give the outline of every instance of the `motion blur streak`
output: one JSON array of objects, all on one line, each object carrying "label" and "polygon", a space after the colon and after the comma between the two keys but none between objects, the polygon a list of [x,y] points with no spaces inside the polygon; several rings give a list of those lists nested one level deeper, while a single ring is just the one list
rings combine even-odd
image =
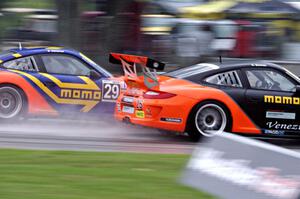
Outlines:
[{"label": "motion blur streak", "polygon": [[126,125],[117,125],[112,121],[82,121],[62,120],[34,120],[24,121],[16,125],[2,123],[0,130],[0,148],[38,149],[55,150],[95,151],[120,151],[152,153],[174,153],[176,154],[189,153],[193,150],[194,144],[190,143],[188,139],[182,136],[177,136],[173,133],[163,135],[159,131],[152,129],[140,128],[136,128]]}]

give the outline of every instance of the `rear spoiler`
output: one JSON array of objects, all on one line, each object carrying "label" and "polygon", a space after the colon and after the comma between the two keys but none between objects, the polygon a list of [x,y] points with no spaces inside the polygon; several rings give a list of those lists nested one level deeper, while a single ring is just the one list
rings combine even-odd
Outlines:
[{"label": "rear spoiler", "polygon": [[[155,87],[159,87],[159,83],[157,77],[157,70],[161,71],[164,70],[165,64],[163,63],[147,57],[143,56],[132,55],[116,53],[110,53],[109,59],[110,63],[122,65],[125,76],[125,81],[128,85],[129,81],[133,81],[139,85],[141,87],[145,86],[149,89],[154,89]],[[137,64],[142,67],[143,77],[143,79],[140,78],[137,73],[136,66]]]},{"label": "rear spoiler", "polygon": [[110,53],[109,62],[115,64],[122,64],[122,60],[126,62],[131,65],[138,64],[139,64],[142,66],[157,70],[164,70],[165,64],[163,63],[147,57],[143,56],[132,55],[115,53]]}]

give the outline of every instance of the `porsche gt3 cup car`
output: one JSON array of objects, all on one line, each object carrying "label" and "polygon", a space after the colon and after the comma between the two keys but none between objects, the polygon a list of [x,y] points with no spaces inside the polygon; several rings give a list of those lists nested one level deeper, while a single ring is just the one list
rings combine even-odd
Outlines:
[{"label": "porsche gt3 cup car", "polygon": [[[117,101],[115,115],[118,120],[124,120],[136,124],[179,132],[187,132],[195,141],[204,136],[213,136],[224,131],[252,135],[274,135],[279,136],[300,135],[300,81],[298,77],[279,65],[257,61],[253,62],[220,63],[216,64],[203,63],[183,68],[159,75],[154,74],[149,68],[163,69],[163,64],[144,57],[117,54],[111,53],[111,59],[112,63],[122,63],[125,73],[125,81],[127,85],[127,90],[121,94]],[[138,76],[136,72],[136,64],[142,65],[144,75]]]},{"label": "porsche gt3 cup car", "polygon": [[120,93],[121,80],[113,78],[111,74],[99,66],[83,54],[73,50],[57,47],[29,48],[14,49],[0,54],[0,119],[8,119],[18,117],[24,114],[39,116],[50,116],[73,115],[86,115],[81,113],[101,114],[104,113],[113,113],[115,101]]}]

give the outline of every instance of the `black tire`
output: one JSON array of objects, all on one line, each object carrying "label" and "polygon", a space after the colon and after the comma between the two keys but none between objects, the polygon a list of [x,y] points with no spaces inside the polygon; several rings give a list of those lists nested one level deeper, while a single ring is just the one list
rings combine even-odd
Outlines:
[{"label": "black tire", "polygon": [[187,132],[190,138],[194,141],[198,141],[205,137],[212,137],[216,135],[221,133],[226,130],[230,130],[231,122],[231,118],[228,110],[225,106],[218,102],[212,101],[208,101],[200,103],[198,105],[194,107],[189,116],[187,128]]},{"label": "black tire", "polygon": [[17,87],[16,86],[8,85],[4,85],[0,87],[0,120],[4,121],[8,121],[14,119],[19,119],[23,117],[26,109],[27,103],[26,97],[23,91]]}]

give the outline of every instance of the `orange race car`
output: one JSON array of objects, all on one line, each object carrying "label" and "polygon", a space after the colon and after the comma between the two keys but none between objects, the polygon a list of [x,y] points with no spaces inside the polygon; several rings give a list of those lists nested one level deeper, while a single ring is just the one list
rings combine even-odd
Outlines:
[{"label": "orange race car", "polygon": [[[204,63],[182,68],[169,72],[157,75],[155,70],[164,70],[164,64],[146,57],[111,53],[110,62],[122,65],[125,73],[126,91],[119,96],[116,104],[115,115],[117,119],[140,125],[179,132],[187,132],[195,141],[204,136],[213,136],[224,131],[251,135],[292,136],[300,135],[300,81],[298,77],[282,67],[274,64],[257,61],[253,62],[237,62],[212,64]],[[142,65],[142,74],[138,76],[136,64]]]}]

